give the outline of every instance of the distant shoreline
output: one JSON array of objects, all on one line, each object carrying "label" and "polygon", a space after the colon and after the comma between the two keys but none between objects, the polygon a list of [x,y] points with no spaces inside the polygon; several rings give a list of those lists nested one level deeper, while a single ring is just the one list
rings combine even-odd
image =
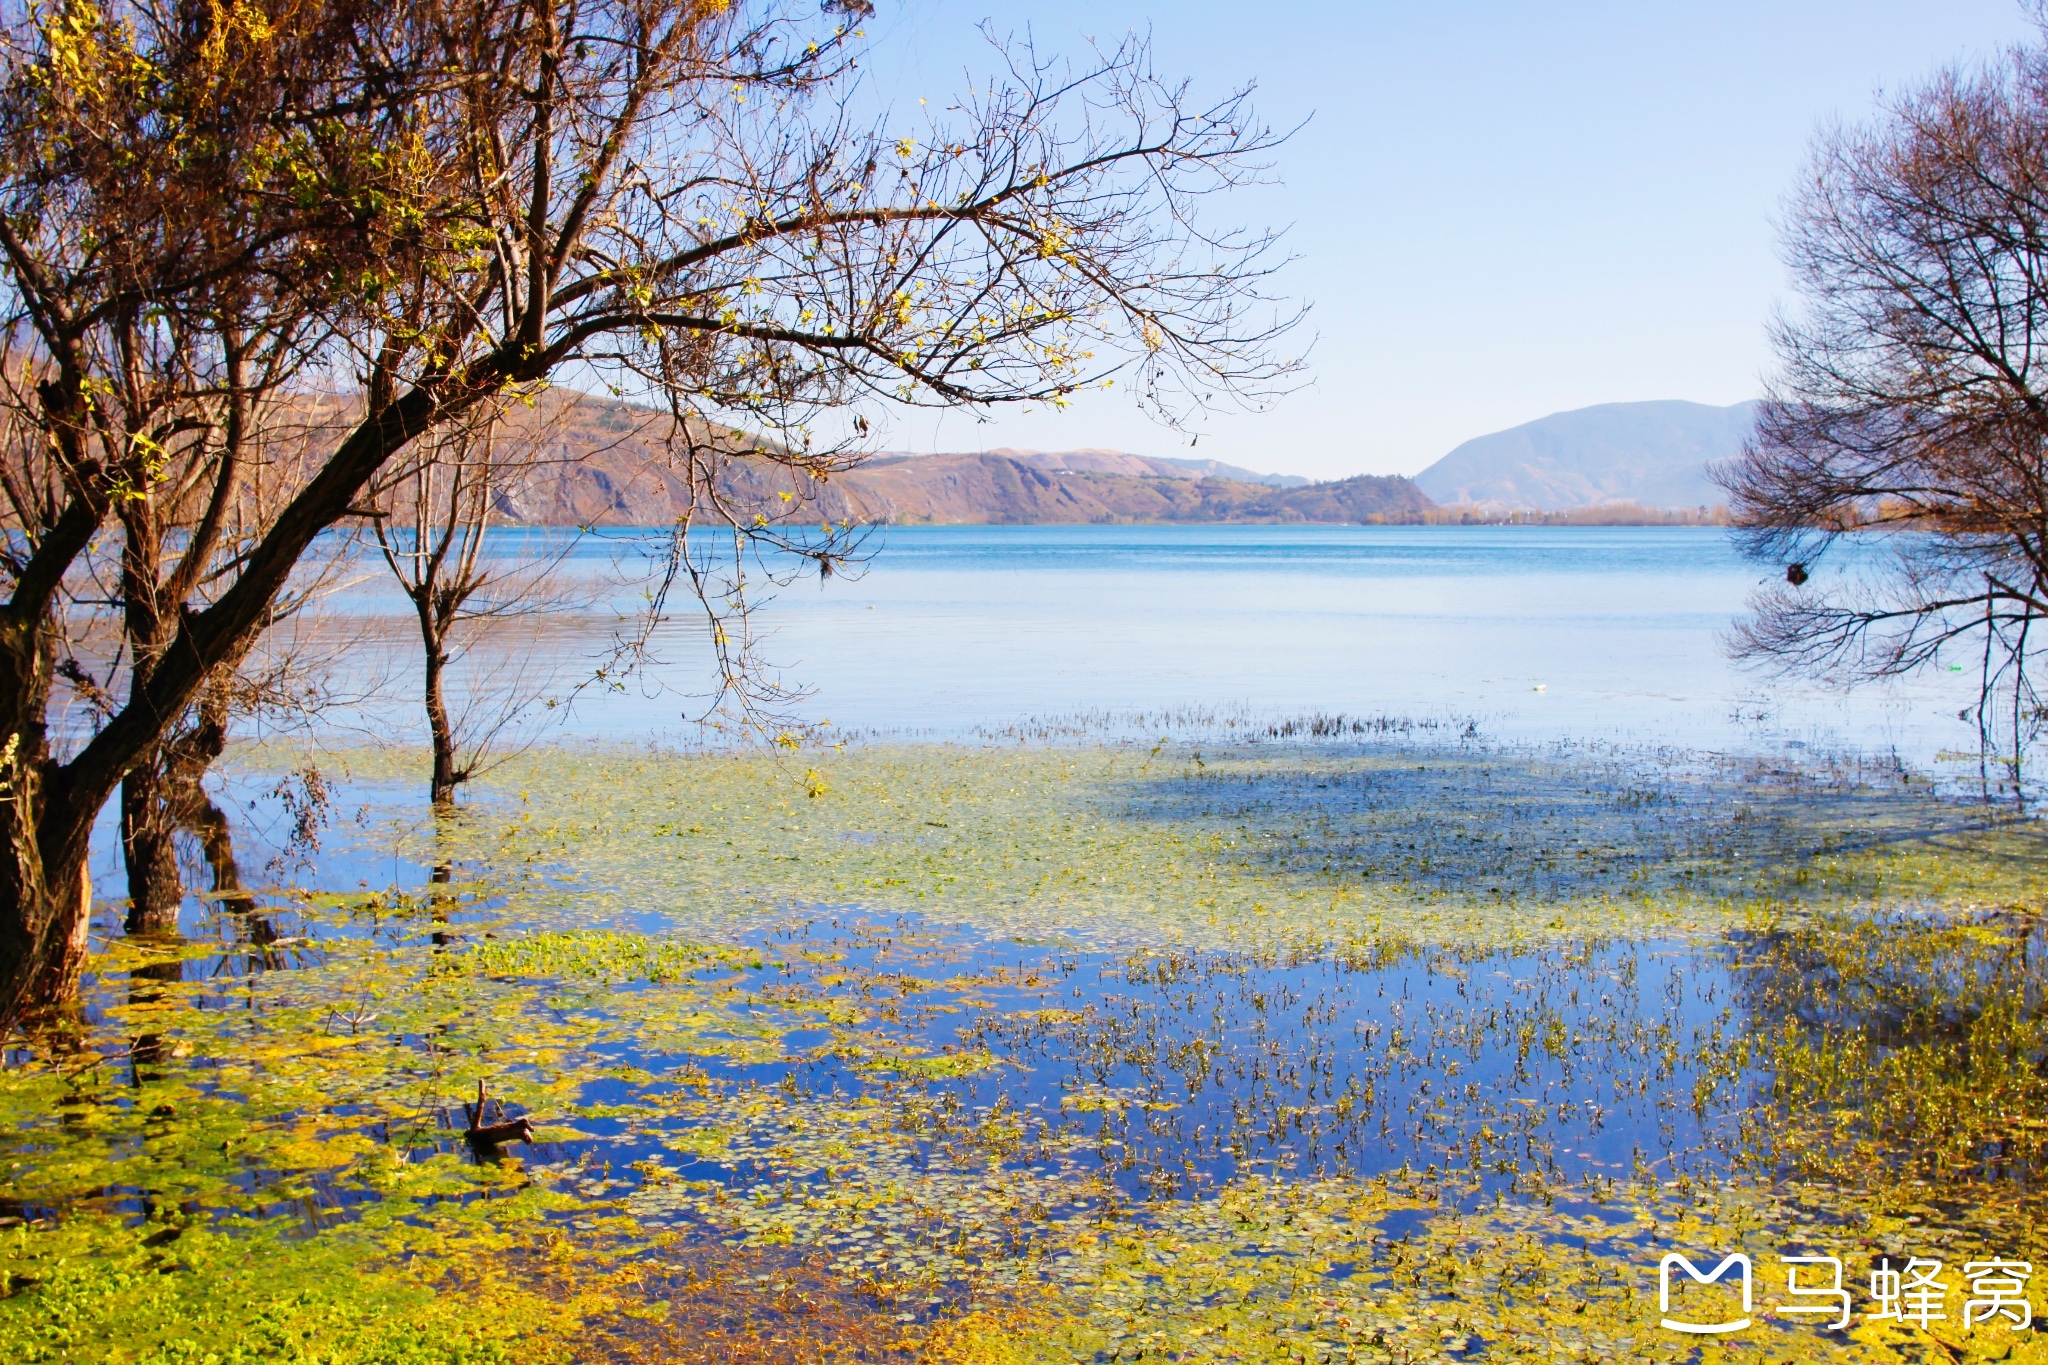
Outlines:
[{"label": "distant shoreline", "polygon": [[871,524],[904,527],[954,527],[1155,526],[1159,527],[1248,526],[1323,526],[1496,527],[1503,526],[1649,528],[1670,527],[1726,527],[1733,524],[1725,507],[1690,509],[1649,508],[1634,504],[1610,504],[1592,507],[1563,509],[1507,509],[1452,505],[1392,514],[1374,513],[1351,519],[1325,519],[1294,517],[1212,519],[1123,517],[1086,521],[1062,520],[951,520],[878,518]]},{"label": "distant shoreline", "polygon": [[[1220,528],[1413,529],[1573,528],[1594,529],[1717,529],[1733,525],[1724,515],[1671,514],[1636,517],[1588,517],[1582,511],[1500,514],[1464,519],[1455,515],[1459,509],[1443,509],[1453,514],[1419,518],[1378,518],[1362,521],[1262,520],[1158,520],[1128,519],[1093,521],[950,521],[877,519],[856,525],[885,529],[924,530],[1068,530],[1169,529],[1196,530]],[[666,532],[673,528],[660,523],[614,520],[587,523],[508,520],[500,525],[507,531],[583,529],[605,531],[648,530]],[[714,534],[717,527],[696,527],[700,533]]]}]

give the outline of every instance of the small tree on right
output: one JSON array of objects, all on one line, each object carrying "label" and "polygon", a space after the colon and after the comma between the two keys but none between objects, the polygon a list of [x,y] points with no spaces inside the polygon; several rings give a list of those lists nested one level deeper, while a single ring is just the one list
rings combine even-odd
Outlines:
[{"label": "small tree on right", "polygon": [[1745,553],[1782,567],[1784,579],[1756,594],[1734,637],[1737,656],[1846,682],[1902,675],[1941,661],[1979,675],[1976,721],[1985,755],[1998,755],[2019,794],[2020,755],[2042,709],[2028,675],[2029,654],[2048,641],[2034,622],[2048,612],[2048,46],[2018,47],[1982,69],[1951,69],[1885,103],[1875,120],[1823,132],[1787,208],[1783,244],[1798,300],[1772,327],[1778,366],[1752,438],[1739,458],[1717,470]]}]

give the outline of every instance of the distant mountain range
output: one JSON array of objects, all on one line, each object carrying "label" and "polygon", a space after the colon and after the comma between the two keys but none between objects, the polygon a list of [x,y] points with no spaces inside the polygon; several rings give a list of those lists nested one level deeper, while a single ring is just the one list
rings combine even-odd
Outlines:
[{"label": "distant mountain range", "polygon": [[[1262,473],[1211,459],[1146,456],[1112,450],[1088,448],[1059,452],[1024,451],[1005,447],[983,452],[1054,473],[1102,473],[1141,477],[1161,477],[1185,479],[1209,478],[1261,484],[1284,489],[1304,487],[1315,482],[1302,476]],[[953,457],[920,455],[884,455],[868,462],[867,469],[910,459],[944,459]]]},{"label": "distant mountain range", "polygon": [[[1047,454],[993,452],[882,459],[833,480],[830,486],[856,503],[866,518],[902,524],[1017,524],[1173,522],[1416,522],[1432,505],[1410,480],[1396,476],[1363,476],[1320,484],[1293,477],[1286,486],[1243,478],[1211,477],[1169,461],[1112,452],[1087,452],[1090,462],[1111,468],[1077,468],[1081,452]],[[1138,466],[1165,465],[1167,469],[1125,474],[1123,460]]]},{"label": "distant mountain range", "polygon": [[[1569,519],[1660,520],[1650,509],[1688,509],[1719,504],[1723,496],[1704,476],[1707,463],[1736,454],[1753,421],[1753,403],[1723,408],[1673,401],[1603,405],[1562,413],[1466,442],[1416,477],[1362,476],[1320,483],[1218,462],[1095,449],[1048,452],[1012,450],[927,455],[883,454],[825,482],[813,483],[768,460],[736,453],[718,478],[718,496],[738,515],[919,524],[1318,523],[1345,524],[1487,520],[1507,510],[1551,513]],[[672,525],[688,509],[693,490],[667,451],[668,413],[563,388],[507,412],[507,439],[525,441],[535,462],[496,492],[496,510],[505,520],[540,525]],[[758,439],[736,430],[719,430],[718,443],[735,452],[759,447]],[[321,400],[332,411],[311,426],[345,420],[351,401],[337,396]]]},{"label": "distant mountain range", "polygon": [[1414,482],[1437,503],[1559,511],[1621,501],[1654,508],[1710,507],[1725,502],[1725,494],[1705,477],[1708,464],[1737,455],[1755,422],[1755,402],[1722,407],[1672,400],[1599,405],[1560,413],[1465,442],[1416,476]]},{"label": "distant mountain range", "polygon": [[[976,453],[877,456],[823,484],[796,485],[787,471],[767,460],[736,458],[720,479],[719,493],[738,512],[905,524],[1306,523],[1416,522],[1432,507],[1430,500],[1407,478],[1366,476],[1317,484],[1297,476],[1263,474],[1210,460],[1152,457],[1105,450],[1034,452],[1003,449]],[[510,434],[530,441],[539,461],[497,495],[497,512],[508,520],[543,525],[657,525],[673,523],[689,506],[690,484],[669,462],[662,438],[670,425],[668,414],[607,398],[558,389],[545,394],[531,409],[515,406],[507,413]],[[724,432],[720,442],[739,448],[752,443],[742,432]],[[801,495],[801,503],[784,502],[783,493]]]}]

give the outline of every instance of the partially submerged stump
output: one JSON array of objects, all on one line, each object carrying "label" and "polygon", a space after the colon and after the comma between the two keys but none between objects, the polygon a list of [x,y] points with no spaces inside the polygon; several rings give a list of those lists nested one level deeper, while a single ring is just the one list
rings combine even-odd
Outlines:
[{"label": "partially submerged stump", "polygon": [[[507,1142],[518,1141],[530,1143],[534,1141],[530,1120],[524,1117],[489,1125],[483,1123],[489,1099],[485,1082],[479,1079],[476,1104],[463,1106],[468,1125],[464,1133],[464,1139],[481,1152],[490,1152]],[[502,1116],[502,1104],[499,1108]]]}]

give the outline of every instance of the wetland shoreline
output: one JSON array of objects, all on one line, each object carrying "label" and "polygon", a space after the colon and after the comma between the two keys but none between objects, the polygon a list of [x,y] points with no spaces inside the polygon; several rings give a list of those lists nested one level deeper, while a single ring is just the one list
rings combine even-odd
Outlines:
[{"label": "wetland shoreline", "polygon": [[[1337,742],[852,746],[769,756],[538,750],[495,774],[460,822],[419,822],[400,801],[413,760],[372,748],[324,754],[335,800],[318,848],[278,849],[256,910],[195,901],[176,940],[100,939],[84,1013],[10,1045],[0,1078],[7,1166],[0,1344],[24,1361],[262,1359],[288,1347],[331,1360],[1093,1360],[1267,1357],[1386,1360],[1687,1355],[1652,1317],[1657,1256],[1741,1245],[1762,1265],[1813,1248],[1861,1268],[1888,1253],[2037,1259],[2045,1025],[2033,823],[1948,802],[1901,770],[1345,737]],[[1780,1316],[1762,1343],[1805,1359],[1920,1359],[1924,1338],[1882,1323],[1835,1335]],[[462,1103],[483,1080],[536,1141],[480,1155],[462,1141]],[[239,754],[229,792],[271,790],[301,759],[276,748]],[[240,822],[250,869],[266,855],[256,811]]]}]

